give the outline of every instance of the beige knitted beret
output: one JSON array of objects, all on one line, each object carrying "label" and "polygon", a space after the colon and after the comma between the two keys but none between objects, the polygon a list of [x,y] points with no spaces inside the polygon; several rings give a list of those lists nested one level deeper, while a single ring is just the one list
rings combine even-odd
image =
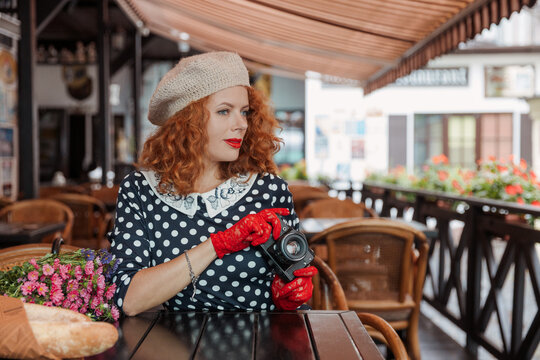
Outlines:
[{"label": "beige knitted beret", "polygon": [[163,125],[165,121],[192,102],[203,98],[226,88],[239,85],[249,86],[249,74],[241,58],[238,54],[230,52],[211,52],[184,58],[162,78],[152,96],[149,106],[148,119],[155,125]]}]

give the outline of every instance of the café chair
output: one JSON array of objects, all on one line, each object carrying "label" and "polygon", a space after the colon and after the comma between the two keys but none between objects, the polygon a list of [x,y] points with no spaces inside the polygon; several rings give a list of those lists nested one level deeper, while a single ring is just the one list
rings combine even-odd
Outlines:
[{"label": "caf\u00e9 chair", "polygon": [[[366,312],[377,315],[384,319],[396,330],[405,330],[405,344],[411,359],[417,360],[421,359],[418,336],[418,326],[424,279],[426,270],[428,247],[425,234],[401,222],[378,218],[372,219],[365,218],[338,224],[314,236],[310,241],[310,245],[327,244],[328,265],[336,275],[344,290],[348,307],[358,313]],[[373,337],[381,337],[380,333],[370,332]]]},{"label": "caf\u00e9 chair", "polygon": [[30,260],[33,258],[39,258],[51,253],[63,253],[75,251],[81,248],[70,245],[63,245],[63,240],[60,238],[56,238],[52,244],[48,244],[40,243],[20,245],[0,249],[0,271],[5,271],[9,270],[14,266],[20,266],[25,262]]},{"label": "caf\u00e9 chair", "polygon": [[[310,306],[315,310],[349,310],[344,291],[337,277],[328,265],[320,257],[315,256],[311,264],[318,269],[318,273],[313,279],[314,288]],[[408,360],[406,348],[396,332],[388,322],[376,315],[368,313],[358,313],[359,318],[363,325],[374,330],[377,334],[381,334],[375,339],[384,343],[393,353],[396,360]]]},{"label": "caf\u00e9 chair", "polygon": [[306,205],[300,213],[298,214],[299,218],[361,218],[368,217],[377,218],[378,216],[375,211],[367,207],[362,203],[356,203],[349,199],[342,200],[337,198],[329,198],[331,197],[313,201]]},{"label": "caf\u00e9 chair", "polygon": [[105,204],[108,209],[112,209],[115,208],[118,194],[120,185],[116,184],[110,187],[106,186],[100,186],[96,188],[91,189],[90,194],[91,196],[100,200]]},{"label": "caf\u00e9 chair", "polygon": [[88,194],[88,190],[84,187],[80,185],[71,185],[57,186],[51,185],[49,186],[40,186],[39,191],[39,198],[49,198],[57,194],[68,193]]},{"label": "caf\u00e9 chair", "polygon": [[5,207],[14,203],[14,201],[9,198],[0,196],[0,209],[4,208]]},{"label": "caf\u00e9 chair", "polygon": [[100,200],[89,195],[77,194],[55,194],[52,198],[65,204],[73,211],[74,217],[74,223],[72,239],[72,244],[78,246],[85,248],[97,249],[104,248],[109,248],[109,244],[105,236],[107,232],[112,228],[113,220],[112,215],[107,211],[104,203]]},{"label": "caf\u00e9 chair", "polygon": [[315,200],[330,198],[328,194],[328,190],[318,187],[311,186],[307,185],[297,185],[289,184],[288,188],[292,195],[294,209],[297,214],[300,214],[306,205]]},{"label": "caf\u00e9 chair", "polygon": [[41,241],[45,243],[51,243],[55,237],[61,236],[67,244],[71,243],[72,232],[74,221],[74,215],[70,208],[63,203],[50,199],[30,199],[15,202],[1,209],[0,210],[0,221],[12,223],[35,224],[62,223],[66,224],[63,231],[43,237]]}]

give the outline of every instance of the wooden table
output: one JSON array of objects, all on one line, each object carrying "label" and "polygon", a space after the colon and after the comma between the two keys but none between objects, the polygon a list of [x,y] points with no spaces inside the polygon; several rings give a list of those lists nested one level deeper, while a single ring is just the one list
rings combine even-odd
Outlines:
[{"label": "wooden table", "polygon": [[28,223],[0,223],[0,248],[31,243],[39,243],[43,237],[61,230],[65,227],[65,223],[52,223],[48,224]]},{"label": "wooden table", "polygon": [[122,318],[120,322],[119,340],[115,346],[102,354],[85,359],[103,360],[108,359],[282,359],[326,359],[330,360],[361,359],[367,360],[374,359],[383,360],[382,355],[353,311],[320,311],[276,312],[170,312],[146,312],[138,316]]}]

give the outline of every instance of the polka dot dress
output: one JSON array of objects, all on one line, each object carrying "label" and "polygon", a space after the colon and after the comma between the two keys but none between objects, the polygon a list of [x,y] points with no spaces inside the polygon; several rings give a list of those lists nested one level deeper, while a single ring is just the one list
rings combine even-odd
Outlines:
[{"label": "polka dot dress", "polygon": [[[229,228],[246,215],[255,213],[267,208],[288,208],[292,214],[283,218],[292,226],[298,228],[299,221],[293,209],[292,196],[285,181],[278,177],[270,174],[265,175],[230,179],[212,190],[203,194],[194,193],[186,196],[176,196],[159,193],[155,190],[159,180],[153,172],[136,172],[127,175],[120,187],[117,203],[115,226],[109,235],[112,252],[121,262],[112,280],[117,286],[115,301],[121,310],[123,301],[132,277],[140,270],[170,261],[188,250],[209,239],[209,235]],[[255,247],[249,247],[244,250],[226,255],[210,264],[201,274],[196,287],[195,296],[191,299],[193,288],[191,284],[164,304],[168,310],[274,310],[270,286],[274,276],[272,270]]]}]

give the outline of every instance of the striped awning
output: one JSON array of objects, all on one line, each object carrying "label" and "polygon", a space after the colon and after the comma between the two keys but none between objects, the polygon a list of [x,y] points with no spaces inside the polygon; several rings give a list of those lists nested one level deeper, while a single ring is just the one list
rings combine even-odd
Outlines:
[{"label": "striped awning", "polygon": [[299,74],[312,71],[335,78],[343,78],[355,80],[363,87],[366,94],[391,83],[414,70],[422,67],[431,59],[456,49],[459,43],[471,39],[484,29],[526,6],[532,6],[537,0],[116,0],[139,27],[178,42],[182,33],[189,34],[189,45],[202,51],[221,50],[235,51],[260,71]]}]

